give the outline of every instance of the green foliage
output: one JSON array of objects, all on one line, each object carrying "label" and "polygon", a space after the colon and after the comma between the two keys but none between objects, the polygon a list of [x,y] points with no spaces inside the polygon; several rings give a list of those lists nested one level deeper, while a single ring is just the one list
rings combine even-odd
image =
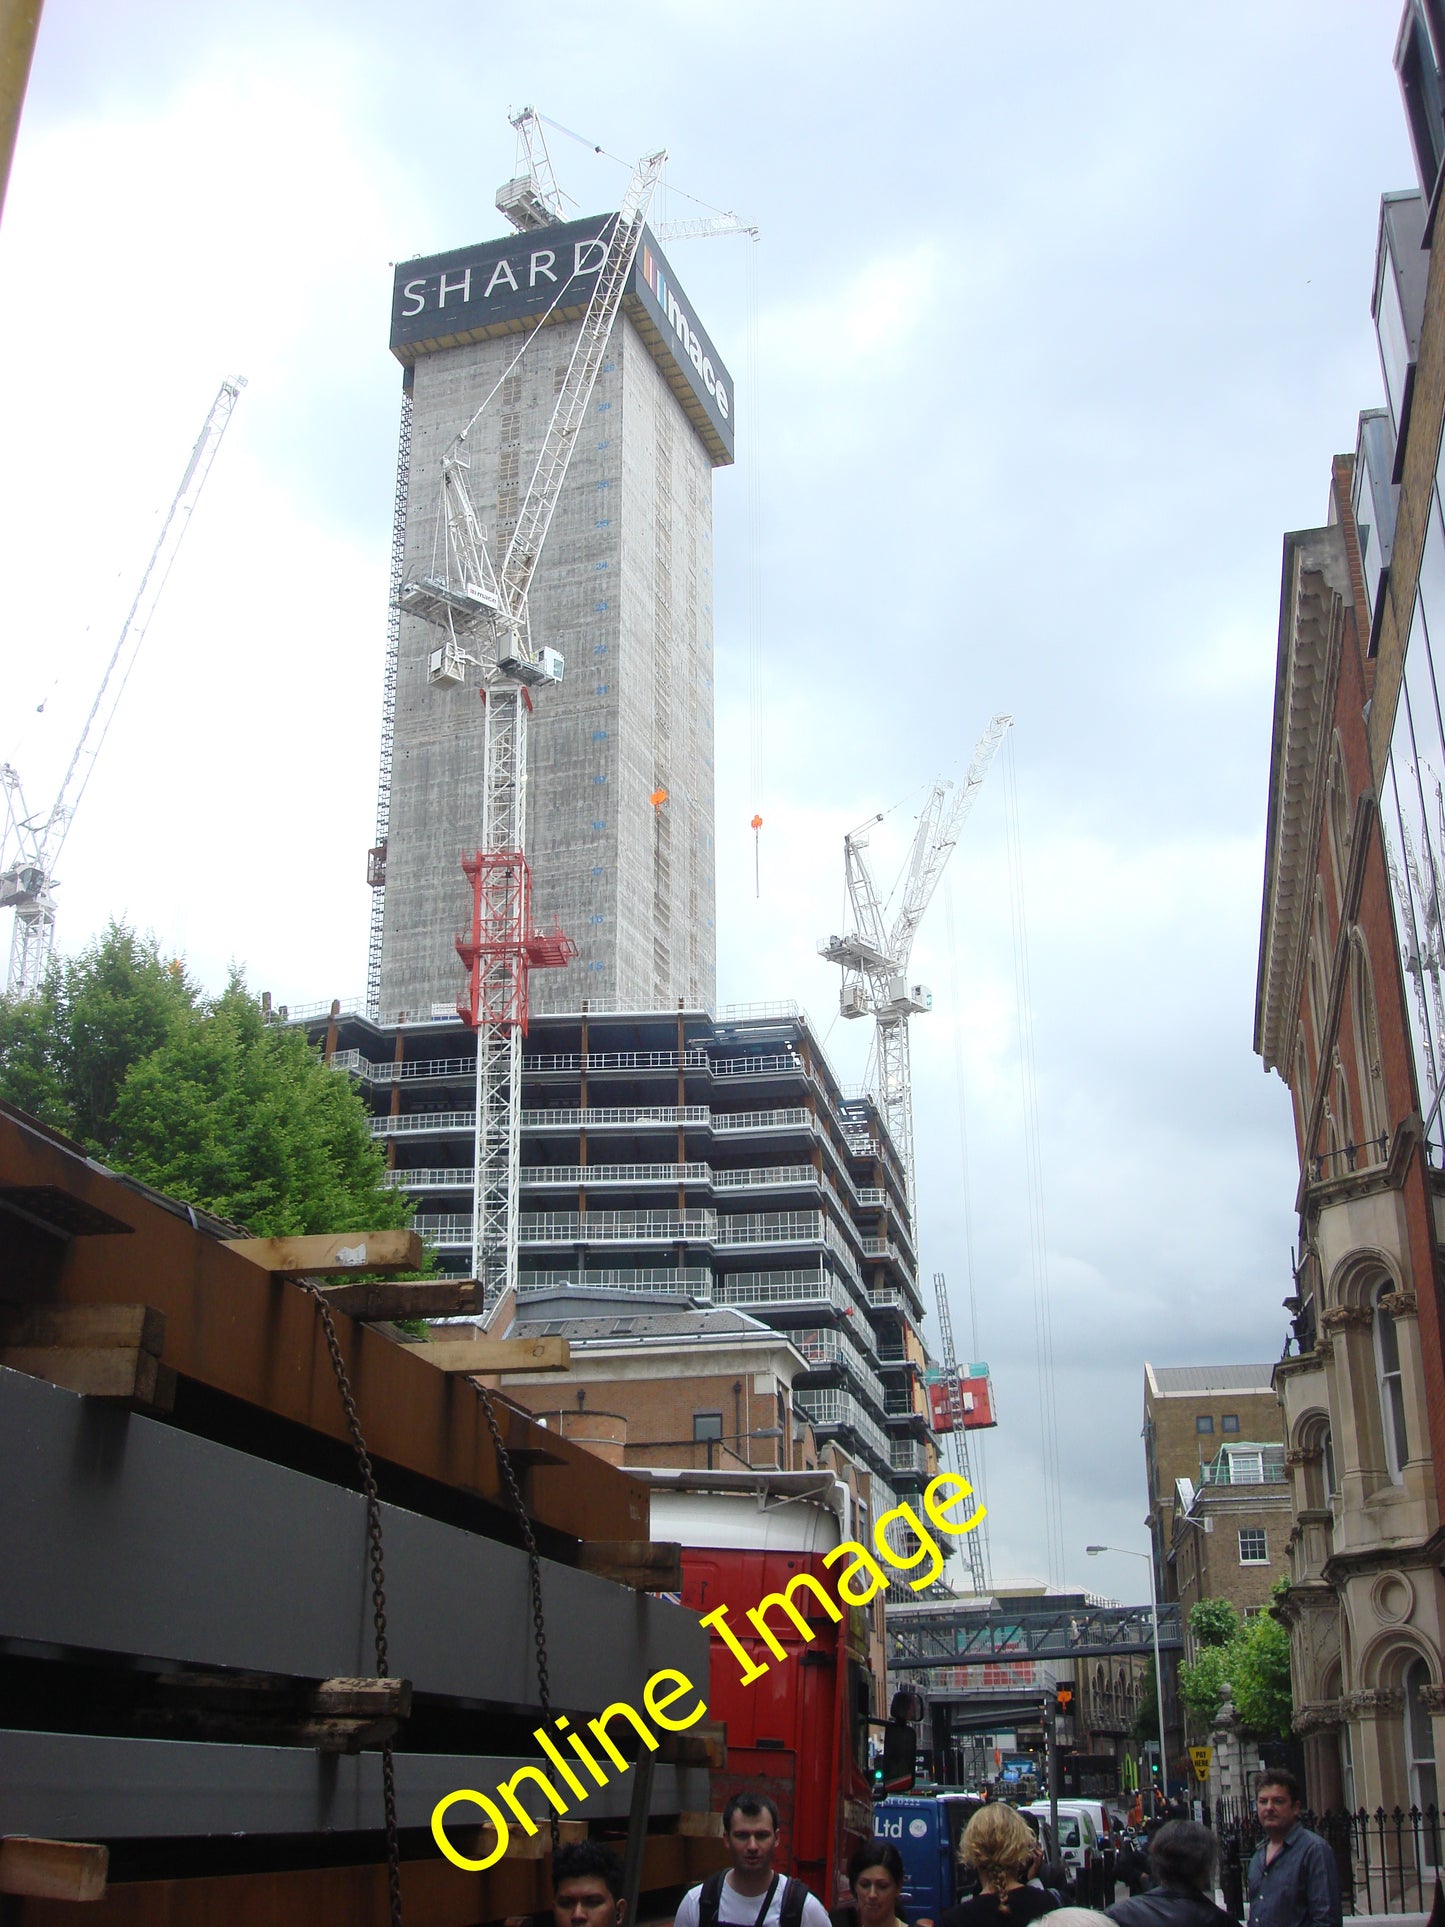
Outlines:
[{"label": "green foliage", "polygon": [[1212,1723],[1224,1698],[1224,1682],[1232,1678],[1227,1661],[1228,1647],[1207,1646],[1200,1649],[1198,1660],[1194,1664],[1182,1663],[1179,1669],[1179,1696],[1198,1728],[1208,1728]]},{"label": "green foliage", "polygon": [[39,997],[0,1004],[0,1095],[75,1138],[93,1154],[109,1160],[112,1147],[112,1112],[128,1070],[194,1018],[198,993],[178,962],[162,962],[154,938],[138,939],[129,928],[113,923],[78,956],[51,970]]},{"label": "green foliage", "polygon": [[408,1222],[411,1204],[384,1184],[384,1157],[370,1136],[368,1114],[346,1076],[327,1067],[300,1031],[267,1022],[238,972],[220,999],[204,1001],[179,964],[162,963],[155,944],[114,923],[105,936],[51,977],[42,996],[18,1004],[0,1000],[0,1094],[78,1138],[110,1164],[168,1194],[242,1223],[258,1237],[387,1228]]},{"label": "green foliage", "polygon": [[1196,1602],[1189,1612],[1189,1626],[1200,1648],[1226,1647],[1237,1634],[1240,1626],[1239,1616],[1231,1603],[1224,1599],[1206,1598]]},{"label": "green foliage", "polygon": [[[1266,1610],[1242,1621],[1228,1601],[1206,1598],[1192,1607],[1188,1623],[1200,1646],[1196,1662],[1179,1667],[1180,1695],[1197,1728],[1206,1729],[1212,1724],[1224,1697],[1224,1684],[1229,1683],[1232,1701],[1246,1731],[1260,1737],[1284,1737],[1289,1731],[1292,1706],[1289,1663],[1289,1639],[1285,1627]],[[1228,1627],[1232,1628],[1222,1640],[1218,1635]]]},{"label": "green foliage", "polygon": [[1157,1739],[1159,1730],[1155,1671],[1151,1665],[1142,1673],[1139,1684],[1138,1710],[1133,1728],[1133,1737],[1141,1743]]},{"label": "green foliage", "polygon": [[1233,1700],[1247,1731],[1271,1737],[1284,1737],[1289,1733],[1292,1708],[1288,1631],[1267,1612],[1262,1612],[1246,1622],[1231,1650]]}]

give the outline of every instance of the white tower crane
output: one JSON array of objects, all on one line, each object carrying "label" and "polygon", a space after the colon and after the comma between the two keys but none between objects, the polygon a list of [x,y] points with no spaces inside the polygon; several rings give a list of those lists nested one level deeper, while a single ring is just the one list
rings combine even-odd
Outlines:
[{"label": "white tower crane", "polygon": [[853,924],[853,931],[821,941],[819,954],[843,968],[839,1010],[847,1019],[873,1015],[876,1024],[869,1078],[904,1170],[911,1213],[915,1205],[913,1131],[908,1019],[931,1008],[931,996],[926,987],[907,983],[913,941],[940,877],[1013,716],[1003,713],[993,716],[978,743],[962,784],[950,799],[952,784],[940,779],[933,786],[920,818],[900,880],[902,899],[891,931],[884,931],[884,913],[863,855],[874,819],[844,837],[845,876]]},{"label": "white tower crane", "polygon": [[[472,926],[456,945],[469,971],[467,999],[458,1008],[477,1034],[473,1265],[487,1307],[516,1282],[520,1159],[521,1043],[527,1024],[527,974],[531,967],[563,964],[575,950],[559,932],[540,934],[532,928],[526,845],[527,736],[533,689],[560,681],[564,665],[558,651],[533,647],[528,612],[530,586],[639,247],[647,208],[666,157],[661,151],[640,160],[605,240],[605,254],[501,569],[494,569],[468,487],[467,438],[482,408],[455,439],[443,459],[439,568],[402,584],[400,606],[442,628],[446,639],[430,660],[432,680],[460,682],[469,664],[480,668],[484,695],[483,797],[479,849],[463,864],[473,889]],[[478,657],[466,645],[481,638],[488,653]]]},{"label": "white tower crane", "polygon": [[542,117],[529,105],[508,118],[518,137],[514,177],[499,188],[494,202],[498,210],[520,231],[536,230],[567,220],[564,199],[555,177],[543,130]]},{"label": "white tower crane", "polygon": [[52,950],[55,921],[55,870],[68,834],[234,406],[245,379],[223,381],[202,428],[117,641],[56,798],[48,813],[31,815],[25,803],[19,773],[9,764],[0,765],[0,787],[5,791],[6,823],[0,846],[0,907],[15,911],[6,992],[11,997],[33,995],[41,986]]},{"label": "white tower crane", "polygon": [[[955,1350],[945,1274],[937,1271],[933,1275],[940,1329],[941,1363],[945,1378],[951,1424],[950,1439],[955,1468],[969,1486],[973,1486],[963,1399]],[[962,1554],[966,1561],[973,1592],[981,1596],[989,1592],[988,1555],[985,1523],[964,1535]]]}]

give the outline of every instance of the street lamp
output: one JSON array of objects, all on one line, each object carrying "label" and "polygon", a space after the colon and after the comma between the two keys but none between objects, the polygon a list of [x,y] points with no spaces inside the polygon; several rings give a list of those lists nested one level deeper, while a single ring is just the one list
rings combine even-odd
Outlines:
[{"label": "street lamp", "polygon": [[1151,1586],[1151,1613],[1156,1685],[1156,1697],[1159,1731],[1159,1768],[1161,1796],[1167,1799],[1167,1776],[1164,1703],[1159,1641],[1158,1591],[1152,1543],[1148,1553],[1102,1545],[1090,1545],[1085,1548],[1087,1556],[1093,1557],[1102,1553],[1111,1552],[1144,1559],[1149,1566]]}]

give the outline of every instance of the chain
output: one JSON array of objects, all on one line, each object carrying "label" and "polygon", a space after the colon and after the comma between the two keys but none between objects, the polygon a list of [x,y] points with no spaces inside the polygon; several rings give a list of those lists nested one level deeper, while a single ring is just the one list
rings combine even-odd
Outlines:
[{"label": "chain", "polygon": [[[503,1441],[489,1389],[474,1378],[473,1383],[480,1395],[486,1420],[508,1492],[517,1513],[527,1554],[536,1658],[539,1700],[542,1709],[544,1724],[550,1722],[550,1696],[545,1623],[542,1600],[540,1559],[531,1523],[524,1504],[512,1461]],[[557,1818],[554,1810],[550,1816],[551,1845],[555,1853],[559,1840]]]},{"label": "chain", "polygon": [[[376,1677],[389,1677],[384,1565],[380,1503],[371,1462],[361,1431],[356,1404],[341,1354],[332,1313],[320,1289],[312,1282],[302,1281],[317,1305],[360,1474],[366,1502],[372,1588]],[[393,1748],[390,1739],[383,1742],[381,1751],[391,1927],[403,1927]]]}]

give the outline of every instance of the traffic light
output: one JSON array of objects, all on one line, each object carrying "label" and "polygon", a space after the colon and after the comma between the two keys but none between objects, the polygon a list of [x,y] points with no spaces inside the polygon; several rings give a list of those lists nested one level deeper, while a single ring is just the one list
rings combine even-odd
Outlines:
[{"label": "traffic light", "polygon": [[1072,1690],[1068,1687],[1061,1687],[1056,1690],[1055,1698],[1057,1709],[1060,1714],[1066,1713],[1073,1697]]}]

